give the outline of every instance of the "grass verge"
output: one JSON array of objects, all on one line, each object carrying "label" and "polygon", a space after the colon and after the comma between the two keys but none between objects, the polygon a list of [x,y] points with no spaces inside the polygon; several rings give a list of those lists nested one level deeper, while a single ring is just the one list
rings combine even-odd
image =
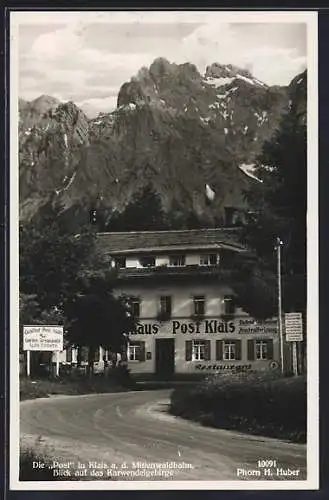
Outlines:
[{"label": "grass verge", "polygon": [[121,392],[129,390],[134,387],[134,381],[130,378],[129,374],[117,373],[106,377],[102,375],[84,376],[74,376],[54,378],[33,378],[21,377],[20,382],[20,401],[26,400],[47,397],[51,395],[78,395],[96,393],[106,393]]}]

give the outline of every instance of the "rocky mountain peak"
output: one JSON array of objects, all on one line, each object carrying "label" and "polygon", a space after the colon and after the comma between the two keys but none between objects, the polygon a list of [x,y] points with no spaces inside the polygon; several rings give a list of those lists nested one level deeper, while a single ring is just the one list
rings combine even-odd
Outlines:
[{"label": "rocky mountain peak", "polygon": [[45,114],[54,109],[60,104],[59,100],[53,97],[45,95],[41,95],[41,96],[29,102],[19,98],[19,108],[20,128],[28,129],[37,125],[41,121]]},{"label": "rocky mountain peak", "polygon": [[158,80],[172,73],[176,69],[177,65],[173,63],[171,63],[166,59],[162,57],[158,57],[160,58],[156,58],[150,66],[149,70],[149,74],[153,80]]},{"label": "rocky mountain peak", "polygon": [[[283,115],[289,108],[289,101],[298,103],[302,110],[306,108],[305,78],[301,74],[287,87],[269,87],[252,76],[249,71],[230,65],[211,64],[203,75],[190,63],[176,64],[159,57],[147,68],[143,68],[120,88],[116,109],[111,113],[102,113],[90,121],[73,102],[57,103],[47,111],[34,115],[34,127],[29,126],[30,115],[26,111],[33,103],[20,102],[20,189],[22,218],[28,218],[39,211],[40,205],[47,203],[55,195],[71,213],[86,217],[90,209],[96,206],[106,214],[121,212],[134,196],[148,184],[160,198],[165,211],[181,214],[191,214],[207,224],[225,213],[225,207],[244,207],[243,191],[250,182],[255,182],[250,167],[261,150],[263,143],[274,135]],[[205,191],[207,184],[216,195],[209,207]],[[42,96],[41,101],[52,103],[51,99]]]},{"label": "rocky mountain peak", "polygon": [[218,63],[214,63],[211,65],[206,67],[205,78],[211,77],[209,78],[228,78],[235,77],[239,74],[248,78],[253,78],[253,75],[249,71],[230,64],[224,65]]},{"label": "rocky mountain peak", "polygon": [[49,109],[57,107],[60,103],[58,99],[51,96],[46,95],[42,95],[30,102],[31,108],[32,108],[41,113],[43,113],[49,110]]},{"label": "rocky mountain peak", "polygon": [[224,65],[218,63],[214,63],[207,67],[204,77],[207,83],[213,83],[218,85],[232,82],[236,79],[237,80],[244,81],[250,85],[254,85],[258,86],[267,87],[267,85],[254,77],[251,72],[247,69],[240,68],[236,66],[230,64]]}]

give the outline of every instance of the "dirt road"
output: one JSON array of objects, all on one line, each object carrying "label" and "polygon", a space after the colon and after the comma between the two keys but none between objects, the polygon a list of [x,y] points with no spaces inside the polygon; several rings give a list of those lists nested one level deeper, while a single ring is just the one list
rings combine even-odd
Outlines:
[{"label": "dirt road", "polygon": [[[54,474],[69,474],[71,479],[79,479],[194,480],[279,480],[306,479],[306,447],[266,438],[250,436],[228,431],[209,428],[168,415],[166,411],[170,390],[159,390],[83,396],[62,396],[22,402],[21,407],[20,429],[23,445],[41,450],[51,457]],[[264,470],[258,467],[258,461],[263,459],[277,461],[265,478]],[[281,471],[297,471],[293,476],[281,475]]]}]

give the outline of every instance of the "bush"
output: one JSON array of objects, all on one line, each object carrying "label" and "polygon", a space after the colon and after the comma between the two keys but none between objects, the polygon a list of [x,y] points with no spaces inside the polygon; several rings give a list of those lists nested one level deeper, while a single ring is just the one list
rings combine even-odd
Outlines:
[{"label": "bush", "polygon": [[306,377],[281,377],[280,375],[256,373],[230,373],[211,377],[192,387],[182,387],[174,390],[171,396],[170,410],[173,414],[200,422],[214,427],[234,430],[300,442],[306,442],[306,421],[307,417],[306,404]]},{"label": "bush", "polygon": [[112,372],[113,379],[115,383],[125,388],[132,388],[135,386],[135,382],[133,378],[131,376],[130,371],[127,366],[126,364],[119,364]]}]

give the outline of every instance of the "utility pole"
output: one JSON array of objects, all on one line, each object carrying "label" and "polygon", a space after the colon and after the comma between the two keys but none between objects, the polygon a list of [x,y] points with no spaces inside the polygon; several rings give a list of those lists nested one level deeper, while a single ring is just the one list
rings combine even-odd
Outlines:
[{"label": "utility pole", "polygon": [[282,310],[282,297],[281,274],[281,247],[283,243],[280,238],[277,238],[276,251],[277,249],[277,268],[278,290],[278,324],[279,328],[280,348],[281,370],[282,374],[284,374],[284,363],[283,340],[283,333]]}]

